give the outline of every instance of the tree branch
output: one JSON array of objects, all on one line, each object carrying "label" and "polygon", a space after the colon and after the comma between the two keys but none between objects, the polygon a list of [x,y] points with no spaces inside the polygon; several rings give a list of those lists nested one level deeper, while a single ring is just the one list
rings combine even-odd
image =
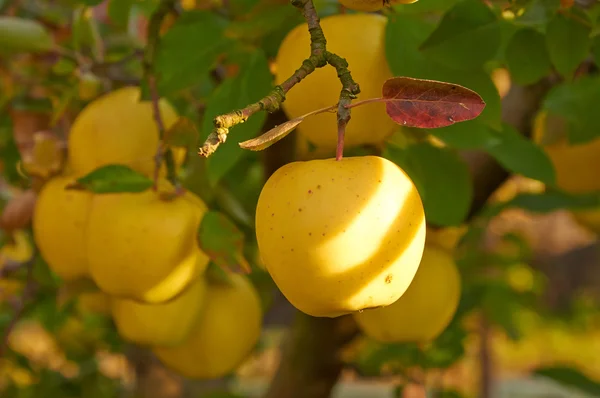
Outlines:
[{"label": "tree branch", "polygon": [[229,129],[236,125],[244,122],[251,116],[260,111],[265,111],[272,113],[280,109],[281,105],[285,100],[286,93],[316,69],[329,65],[333,66],[336,70],[342,86],[338,108],[338,124],[341,130],[341,145],[343,149],[343,134],[346,125],[350,119],[350,110],[345,107],[360,91],[359,85],[353,80],[345,59],[335,54],[328,52],[326,48],[326,39],[320,24],[320,19],[314,6],[313,0],[291,0],[291,4],[301,10],[306,21],[311,39],[311,54],[293,74],[281,84],[277,86],[264,98],[239,110],[215,117],[213,121],[215,127],[197,153],[201,156],[207,157],[213,154],[221,144],[225,142],[229,133]]},{"label": "tree branch", "polygon": [[160,98],[157,87],[156,79],[153,68],[155,56],[159,41],[160,35],[160,29],[164,18],[176,7],[176,0],[161,0],[156,10],[152,15],[149,22],[147,32],[148,42],[146,46],[143,58],[143,63],[144,75],[149,87],[153,108],[153,113],[159,133],[160,140],[155,157],[154,187],[156,190],[159,171],[164,159],[167,170],[167,178],[175,187],[179,187],[173,154],[170,148],[164,145],[164,138],[166,130],[161,114],[159,104]]}]

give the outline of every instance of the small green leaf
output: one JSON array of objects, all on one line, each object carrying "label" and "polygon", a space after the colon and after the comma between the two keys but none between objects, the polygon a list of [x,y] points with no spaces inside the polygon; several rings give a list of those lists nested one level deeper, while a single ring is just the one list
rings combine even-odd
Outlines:
[{"label": "small green leaf", "polygon": [[9,16],[0,16],[0,53],[29,52],[43,52],[51,50],[54,46],[54,40],[50,32],[41,24],[34,20]]},{"label": "small green leaf", "polygon": [[[271,90],[273,78],[268,66],[268,60],[262,51],[257,49],[249,53],[242,53],[239,60],[240,72],[237,76],[224,80],[221,85],[217,87],[208,101],[203,120],[201,142],[203,142],[213,129],[213,121],[214,117],[242,108],[260,99]],[[227,142],[220,146],[214,154],[207,158],[207,168],[208,178],[211,185],[216,185],[224,175],[228,173],[237,162],[250,152],[241,148],[238,143],[254,137],[258,135],[266,118],[265,112],[259,112],[251,117],[245,122],[231,128]]]},{"label": "small green leaf", "polygon": [[473,195],[473,189],[469,171],[465,162],[453,151],[447,148],[439,148],[427,143],[417,143],[401,149],[396,147],[388,146],[384,152],[384,156],[399,165],[408,174],[415,184],[422,199],[427,220],[434,225],[445,226],[459,225],[464,221],[470,207]]},{"label": "small green leaf", "polygon": [[546,45],[551,60],[559,73],[565,77],[570,78],[583,60],[588,56],[591,43],[590,37],[591,29],[577,19],[568,16],[558,12],[548,24],[546,30]]},{"label": "small green leaf", "polygon": [[424,53],[440,63],[459,69],[473,69],[481,66],[487,61],[494,57],[501,43],[501,28],[497,16],[485,3],[478,0],[463,0],[458,3],[445,14],[437,27],[425,41],[421,44],[420,48]]},{"label": "small green leaf", "polygon": [[568,139],[571,144],[582,144],[600,137],[600,118],[597,117],[597,108],[600,101],[600,77],[596,76],[584,76],[572,82],[564,82],[552,88],[545,97],[542,108],[552,114],[560,116],[566,120]]},{"label": "small green leaf", "polygon": [[216,211],[209,211],[204,216],[198,229],[197,240],[200,249],[207,254],[211,261],[223,269],[233,272],[242,272],[247,273],[251,270],[250,266],[243,253],[245,236],[231,220],[227,216],[220,212]]},{"label": "small green leaf", "polygon": [[550,367],[543,367],[535,369],[532,374],[548,378],[549,378],[562,385],[576,389],[591,396],[600,396],[600,382],[591,379],[576,369],[566,366],[554,366]]},{"label": "small green leaf", "polygon": [[525,85],[532,84],[538,81],[546,75],[550,70],[552,66],[548,52],[545,43],[545,35],[532,28],[523,28],[513,35],[507,46],[505,54],[506,63],[513,81],[518,84]]},{"label": "small green leaf", "polygon": [[490,140],[484,148],[504,167],[511,172],[522,175],[526,177],[538,180],[551,185],[555,183],[556,176],[553,164],[542,148],[523,136],[511,126],[505,124],[502,132],[497,132],[490,129],[490,134],[496,138],[496,140]]},{"label": "small green leaf", "polygon": [[223,34],[227,24],[226,20],[214,13],[195,10],[184,13],[180,17],[161,39],[157,51],[155,67],[158,89],[161,95],[165,95],[193,86],[202,81],[204,77],[216,63],[218,56],[226,51],[231,42]]},{"label": "small green leaf", "polygon": [[126,192],[136,193],[145,191],[153,186],[153,181],[145,175],[141,174],[127,166],[119,164],[111,164],[96,169],[67,186],[67,189],[80,190],[85,190],[100,194],[111,193],[128,193]]}]

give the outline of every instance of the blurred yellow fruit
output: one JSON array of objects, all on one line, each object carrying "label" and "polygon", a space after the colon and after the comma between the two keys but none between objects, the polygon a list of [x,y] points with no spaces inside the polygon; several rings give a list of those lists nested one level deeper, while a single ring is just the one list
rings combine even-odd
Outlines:
[{"label": "blurred yellow fruit", "polygon": [[204,306],[194,328],[185,342],[175,347],[156,347],[152,350],[164,364],[175,371],[186,377],[198,379],[212,379],[222,377],[232,372],[244,362],[252,352],[260,337],[262,322],[262,313],[261,304],[258,293],[248,278],[240,274],[230,274],[230,284],[223,282],[212,282],[208,285]]},{"label": "blurred yellow fruit", "polygon": [[199,315],[204,302],[206,290],[206,281],[204,277],[200,276],[178,296],[166,303],[154,304],[146,304],[126,299],[112,298],[112,314],[119,334],[126,340],[142,345],[165,346],[173,346],[182,343],[189,335]]},{"label": "blurred yellow fruit", "polygon": [[86,234],[86,227],[92,204],[92,194],[84,191],[65,190],[66,186],[75,180],[68,176],[59,176],[52,179],[45,184],[38,197],[33,216],[33,227],[34,239],[41,255],[52,271],[65,280],[71,280],[88,275],[88,265],[85,242]]},{"label": "blurred yellow fruit", "polygon": [[[86,106],[75,119],[68,137],[69,159],[72,169],[77,175],[84,175],[99,167],[111,164],[123,164],[147,175],[152,175],[154,171],[154,158],[159,144],[159,134],[153,114],[151,101],[140,102],[141,90],[137,87],[124,87],[105,94],[97,98]],[[161,115],[166,129],[174,125],[178,118],[176,111],[164,100],[160,100]]]},{"label": "blurred yellow fruit", "polygon": [[295,160],[303,161],[319,159],[325,159],[335,157],[336,153],[336,149],[330,148],[311,147],[311,145],[307,138],[303,135],[297,134],[296,137]]},{"label": "blurred yellow fruit", "polygon": [[344,158],[340,161],[329,159],[290,163],[277,170],[264,185],[256,209],[256,237],[261,255],[268,271],[283,294],[295,307],[309,315],[321,317],[335,317],[362,309],[391,304],[401,296],[410,284],[417,270],[423,250],[426,230],[424,210],[418,191],[406,173],[388,159],[374,156]]},{"label": "blurred yellow fruit", "polygon": [[506,275],[508,283],[514,290],[521,292],[525,292],[532,291],[535,286],[535,276],[532,269],[526,264],[517,263],[513,265],[507,269],[507,273]]},{"label": "blurred yellow fruit", "polygon": [[418,0],[339,0],[342,5],[347,8],[351,10],[367,12],[372,12],[381,10],[387,5],[391,6],[403,4],[411,4],[416,2]]},{"label": "blurred yellow fruit", "polygon": [[[544,147],[554,166],[556,173],[557,187],[573,194],[582,194],[596,192],[600,192],[600,137],[582,144],[569,144],[565,124],[562,120],[549,116],[547,112],[543,111],[535,117],[533,131],[533,140]],[[596,233],[600,233],[600,209],[572,212],[578,222]],[[546,144],[548,134],[555,135],[550,143]]]},{"label": "blurred yellow fruit", "polygon": [[443,228],[437,229],[427,228],[426,241],[428,245],[436,245],[448,251],[453,251],[455,249],[462,238],[468,230],[468,225],[462,224],[464,225]]},{"label": "blurred yellow fruit", "polygon": [[148,190],[141,193],[106,194],[95,196],[89,219],[86,240],[86,245],[92,279],[104,291],[113,296],[149,303],[158,303],[170,300],[183,291],[206,267],[209,261],[207,256],[199,250],[196,241],[197,228],[207,209],[204,203],[190,192],[169,201],[161,199],[158,192]]},{"label": "blurred yellow fruit", "polygon": [[586,143],[573,145],[568,142],[567,131],[561,131],[561,136],[553,142],[543,145],[549,127],[555,128],[561,125],[560,121],[556,120],[543,111],[537,115],[534,122],[533,137],[535,142],[543,146],[555,167],[558,187],[568,192],[576,194],[596,191],[600,191],[600,137]]},{"label": "blurred yellow fruit", "polygon": [[[327,40],[327,49],[348,60],[353,78],[359,84],[361,92],[357,99],[381,97],[383,83],[393,76],[389,68],[385,52],[385,30],[387,18],[377,14],[347,14],[322,17],[321,24]],[[299,117],[314,110],[335,105],[339,100],[340,92],[342,88],[335,69],[329,65],[316,70],[291,90],[287,94],[283,109],[289,118]],[[389,118],[381,102],[352,108],[351,119],[346,128],[345,143],[346,147],[381,143],[396,130],[399,126]],[[310,46],[309,32],[306,24],[302,24],[291,30],[281,44],[276,59],[276,83],[280,84],[293,75],[296,70],[308,56],[307,50]],[[297,128],[298,132],[323,150],[335,148],[337,141],[337,119],[335,111],[307,117]]]},{"label": "blurred yellow fruit", "polygon": [[375,340],[388,343],[394,342],[398,343],[403,342],[426,343],[432,341],[444,331],[451,321],[458,307],[461,293],[461,282],[460,275],[452,255],[447,251],[435,246],[426,246],[416,276],[404,294],[395,302],[388,306],[355,313],[353,315],[363,333]]}]

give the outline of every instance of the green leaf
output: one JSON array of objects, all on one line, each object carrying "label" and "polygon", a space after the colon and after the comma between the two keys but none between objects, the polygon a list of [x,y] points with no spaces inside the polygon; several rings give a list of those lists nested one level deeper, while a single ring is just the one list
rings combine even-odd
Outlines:
[{"label": "green leaf", "polygon": [[538,81],[546,75],[550,70],[552,66],[548,52],[545,43],[545,36],[536,30],[531,28],[523,28],[514,34],[507,46],[505,54],[506,63],[513,81],[518,84],[525,85],[532,84]]},{"label": "green leaf", "polygon": [[478,0],[464,0],[458,3],[445,14],[437,27],[425,41],[421,44],[420,49],[429,56],[440,63],[459,69],[475,69],[494,57],[501,43],[501,28],[497,16],[485,3]]},{"label": "green leaf", "polygon": [[550,58],[553,64],[559,73],[565,77],[570,78],[573,74],[578,66],[587,56],[589,52],[591,43],[590,38],[591,28],[585,25],[577,19],[565,15],[561,13],[557,13],[553,19],[548,24],[546,30],[546,44]]},{"label": "green leaf", "polygon": [[467,164],[453,151],[447,148],[439,148],[427,143],[417,143],[406,147],[402,149],[390,146],[385,149],[384,156],[399,165],[408,174],[415,184],[422,199],[427,220],[434,225],[445,226],[460,225],[465,219],[470,207],[473,195],[473,189]]},{"label": "green leaf", "polygon": [[497,137],[489,127],[483,124],[478,119],[461,123],[457,123],[446,127],[435,129],[427,129],[427,133],[434,136],[453,148],[465,150],[480,149],[492,146],[498,143],[500,139]]},{"label": "green leaf", "polygon": [[109,0],[108,7],[108,14],[111,21],[115,24],[121,26],[127,26],[131,12],[132,6],[135,0]]},{"label": "green leaf", "polygon": [[211,261],[222,269],[234,272],[249,272],[251,267],[243,255],[245,236],[238,228],[235,223],[222,213],[217,211],[209,211],[204,216],[198,229],[197,240],[200,249],[207,254]]},{"label": "green leaf", "polygon": [[196,10],[183,13],[180,17],[161,39],[156,53],[155,69],[157,76],[157,83],[160,94],[166,96],[174,92],[191,87],[200,82],[215,64],[219,55],[226,52],[231,43],[223,34],[227,24],[226,20],[214,13]]},{"label": "green leaf", "polygon": [[558,115],[566,120],[568,135],[568,139],[571,144],[582,144],[600,137],[600,118],[597,117],[597,108],[600,101],[600,77],[596,76],[584,76],[572,82],[564,82],[552,88],[545,97],[542,108],[551,114]]},{"label": "green leaf", "polygon": [[600,396],[600,383],[591,379],[576,369],[566,366],[553,366],[549,367],[543,367],[533,370],[533,374],[539,376],[549,378],[561,384],[578,390],[592,396]]},{"label": "green leaf", "polygon": [[496,129],[501,129],[501,102],[499,94],[489,74],[485,72],[482,68],[468,71],[457,70],[443,65],[428,57],[418,49],[419,43],[423,42],[435,27],[431,24],[417,18],[404,15],[395,15],[389,19],[386,28],[386,55],[392,71],[395,76],[409,76],[414,78],[429,79],[458,84],[477,92],[486,103],[486,107],[476,120]]},{"label": "green leaf", "polygon": [[551,185],[555,183],[556,177],[554,167],[551,161],[542,148],[523,136],[511,126],[504,124],[504,128],[502,132],[497,132],[490,129],[490,134],[496,138],[496,140],[491,140],[485,145],[485,149],[505,168],[513,173],[520,174],[526,177],[538,180]]},{"label": "green leaf", "polygon": [[240,21],[235,21],[231,23],[227,30],[228,36],[241,40],[259,43],[261,39],[267,36],[273,32],[281,28],[288,20],[293,19],[298,16],[298,12],[294,7],[290,7],[289,4],[283,4],[281,5],[274,5],[270,6],[268,12],[262,10],[258,12],[254,12],[251,18],[246,18]]},{"label": "green leaf", "polygon": [[141,174],[127,166],[119,164],[111,164],[96,169],[84,176],[76,180],[76,182],[67,186],[67,189],[81,190],[85,190],[100,194],[111,193],[124,193],[128,192],[135,193],[145,191],[153,186],[153,181],[145,175]]},{"label": "green leaf", "polygon": [[[203,121],[201,142],[203,142],[213,129],[213,117],[239,109],[259,100],[269,92],[272,87],[272,76],[269,69],[267,58],[261,50],[256,50],[250,53],[243,53],[239,62],[240,72],[237,76],[224,80],[221,85],[217,87],[208,101]],[[238,143],[254,137],[258,135],[266,118],[265,112],[260,112],[250,117],[246,122],[231,128],[227,141],[212,155],[207,158],[207,168],[208,178],[211,185],[216,185],[223,176],[229,172],[232,168],[248,151],[239,147]]]},{"label": "green leaf", "polygon": [[50,32],[41,24],[34,20],[9,16],[0,16],[0,53],[29,52],[43,52],[51,50],[54,46],[54,40]]}]

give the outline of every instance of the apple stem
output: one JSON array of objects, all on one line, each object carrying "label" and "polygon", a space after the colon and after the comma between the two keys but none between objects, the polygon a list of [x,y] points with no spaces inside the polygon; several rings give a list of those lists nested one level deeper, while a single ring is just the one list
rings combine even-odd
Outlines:
[{"label": "apple stem", "polygon": [[338,124],[338,136],[337,140],[336,157],[337,162],[343,158],[344,142],[345,134],[346,122],[344,121],[339,121]]},{"label": "apple stem", "polygon": [[356,107],[359,106],[371,103],[381,102],[385,102],[391,99],[380,97],[377,98],[372,98],[354,102],[355,103],[350,103],[346,105],[345,106],[346,109],[351,109]]}]

